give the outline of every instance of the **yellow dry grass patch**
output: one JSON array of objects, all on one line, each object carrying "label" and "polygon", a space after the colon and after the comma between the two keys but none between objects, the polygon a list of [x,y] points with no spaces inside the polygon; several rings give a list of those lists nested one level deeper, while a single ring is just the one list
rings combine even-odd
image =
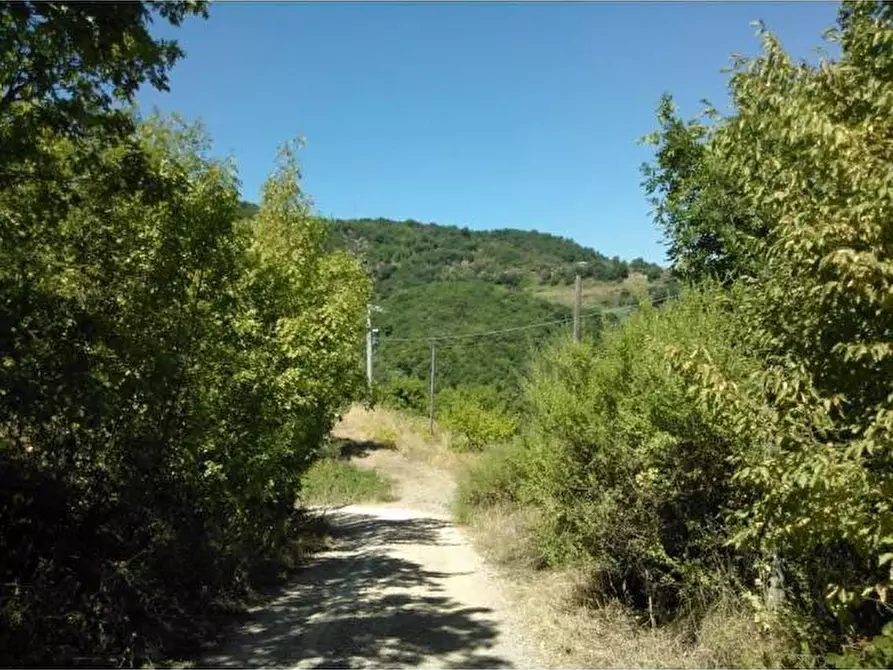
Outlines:
[{"label": "yellow dry grass patch", "polygon": [[450,449],[451,439],[449,432],[440,430],[435,424],[435,433],[431,436],[428,420],[423,417],[417,417],[380,407],[373,410],[355,404],[342,418],[336,429],[339,436],[357,440],[369,440],[393,447],[409,460],[427,465],[455,476],[468,467],[473,460],[474,454],[456,452]]},{"label": "yellow dry grass patch", "polygon": [[476,547],[489,562],[497,567],[511,587],[513,601],[524,627],[539,640],[542,654],[548,668],[692,668],[763,667],[766,662],[785,654],[789,642],[766,636],[742,602],[732,598],[716,604],[700,623],[682,620],[675,624],[652,628],[617,601],[594,602],[590,595],[589,582],[583,568],[542,569],[542,560],[536,549],[533,530],[536,513],[506,504],[477,509],[470,520],[469,532]]},{"label": "yellow dry grass patch", "polygon": [[[648,286],[647,279],[641,275],[629,276],[626,280],[614,282],[599,281],[588,279],[583,279],[582,296],[582,304],[584,309],[599,307],[615,307],[619,305],[622,292],[634,292],[636,285]],[[574,303],[575,288],[572,284],[565,286],[539,286],[533,292],[536,296],[549,301],[572,307]]]}]

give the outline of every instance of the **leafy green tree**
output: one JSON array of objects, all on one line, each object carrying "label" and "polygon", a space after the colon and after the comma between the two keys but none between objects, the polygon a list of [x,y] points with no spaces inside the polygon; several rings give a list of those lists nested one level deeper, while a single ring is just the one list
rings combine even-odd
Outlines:
[{"label": "leafy green tree", "polygon": [[133,130],[130,115],[121,109],[121,104],[131,103],[139,86],[146,82],[163,91],[167,88],[169,70],[184,53],[174,41],[151,37],[149,26],[155,15],[178,27],[190,15],[207,16],[207,3],[200,0],[174,2],[3,2],[0,6],[0,176],[0,187],[17,180],[51,179],[56,177],[51,167],[53,152],[40,140],[47,131],[75,138],[102,131],[118,138],[126,136]]},{"label": "leafy green tree", "polygon": [[[893,527],[888,495],[893,479],[887,436],[890,431],[893,353],[888,341],[893,322],[888,296],[893,285],[889,222],[893,195],[885,173],[893,131],[887,107],[893,88],[891,45],[893,41],[893,16],[880,6],[860,8],[845,3],[841,18],[842,29],[830,36],[841,44],[841,60],[813,66],[792,63],[772,34],[763,31],[764,55],[732,77],[737,113],[716,137],[716,145],[730,172],[746,175],[741,188],[757,215],[772,223],[772,234],[754,244],[752,254],[761,261],[761,273],[744,306],[755,327],[754,346],[763,352],[769,364],[765,381],[769,398],[790,424],[787,429],[767,438],[772,460],[779,464],[783,484],[769,485],[752,465],[743,471],[766,488],[766,497],[754,511],[766,520],[771,535],[803,552],[842,541],[874,560],[893,549]],[[845,501],[847,513],[825,513]],[[839,584],[841,596],[856,584]],[[890,575],[870,584],[888,584]]]},{"label": "leafy green tree", "polygon": [[[0,191],[0,219],[5,226],[0,254],[0,346],[0,461],[3,465],[0,522],[18,531],[2,538],[2,650],[13,663],[64,663],[88,653],[88,662],[136,663],[158,655],[165,645],[194,638],[216,599],[228,592],[236,594],[284,561],[299,518],[294,511],[302,472],[310,465],[338,411],[354,396],[361,380],[357,364],[369,283],[356,261],[345,253],[327,253],[325,226],[310,213],[300,189],[295,153],[286,147],[280,166],[266,185],[264,205],[254,222],[238,221],[237,180],[232,166],[208,157],[208,140],[199,128],[153,118],[139,125],[137,136],[109,145],[105,138],[57,138],[51,147],[59,174],[84,179],[16,184]],[[89,139],[94,160],[81,164],[81,147]],[[137,183],[130,182],[133,152],[140,156]]]},{"label": "leafy green tree", "polygon": [[505,441],[513,435],[518,427],[518,418],[509,411],[505,403],[494,387],[465,385],[460,387],[446,390],[438,394],[437,403],[440,408],[440,421],[452,431],[460,440],[454,447],[478,451]]},{"label": "leafy green tree", "polygon": [[392,374],[386,383],[379,385],[379,394],[385,404],[399,410],[406,410],[416,412],[423,412],[428,403],[428,385],[421,379],[398,374]]},{"label": "leafy green tree", "polygon": [[[181,510],[195,508],[202,519],[201,493],[192,468],[198,455],[194,437],[207,427],[193,415],[199,399],[192,383],[201,367],[199,339],[208,323],[202,319],[211,291],[235,273],[235,255],[226,235],[235,212],[235,178],[230,170],[196,154],[199,137],[151,123],[127,143],[107,144],[104,134],[75,140],[58,136],[49,146],[60,180],[17,183],[0,191],[2,274],[0,278],[3,366],[0,382],[2,454],[12,491],[27,478],[36,478],[64,510],[58,515],[15,497],[3,499],[4,523],[26,524],[22,543],[5,547],[4,610],[5,649],[14,658],[59,662],[85,650],[124,659],[138,653],[129,634],[138,629],[137,645],[144,651],[153,644],[160,617],[170,616],[175,627],[182,621],[171,609],[170,588],[182,587],[182,597],[197,597],[195,578],[181,572],[197,567],[170,554],[206,537]],[[159,608],[143,625],[128,621],[127,608]],[[55,622],[46,607],[58,607],[65,618]],[[169,586],[152,584],[160,574],[167,574]],[[207,580],[215,582],[213,563],[208,563]],[[43,553],[51,536],[54,553]],[[141,157],[135,171],[129,158]],[[196,561],[208,554],[192,551]]]},{"label": "leafy green tree", "polygon": [[[674,273],[683,279],[696,280],[707,278],[730,281],[749,270],[747,250],[748,241],[765,235],[766,229],[747,207],[739,193],[735,176],[724,173],[721,161],[715,154],[711,140],[715,128],[698,120],[685,122],[679,118],[670,95],[664,94],[661,99],[657,114],[659,129],[644,138],[645,142],[656,147],[654,163],[642,165],[644,188],[654,208],[654,221],[663,230],[668,242],[668,254]],[[708,116],[716,119],[717,115],[708,107]]]},{"label": "leafy green tree", "polygon": [[[889,103],[893,96],[893,14],[888,3],[843,3],[837,28],[828,36],[841,47],[838,61],[823,59],[816,65],[793,62],[773,34],[760,27],[764,53],[755,59],[738,63],[729,83],[736,112],[708,130],[683,130],[675,121],[663,135],[656,185],[669,236],[683,260],[678,263],[687,273],[694,249],[688,232],[705,230],[728,243],[722,256],[741,283],[734,294],[742,344],[764,361],[757,386],[733,384],[711,361],[712,351],[701,348],[679,367],[710,412],[749,446],[736,455],[736,480],[754,495],[737,517],[736,544],[782,557],[792,576],[789,595],[808,609],[827,612],[826,622],[854,638],[879,633],[889,617],[888,593],[893,579],[893,514],[890,507],[893,467],[890,450],[893,353],[888,337],[893,328],[890,218],[893,206],[888,169],[893,131]],[[688,168],[673,164],[675,147],[688,147]],[[729,207],[710,190],[735,194]],[[712,274],[695,266],[692,278]],[[746,213],[740,222],[729,214]]]},{"label": "leafy green tree", "polygon": [[124,108],[142,82],[165,88],[168,69],[182,53],[174,43],[152,39],[147,28],[154,13],[177,25],[189,14],[204,14],[205,3],[5,3],[0,6],[0,454],[0,527],[11,530],[0,538],[0,660],[7,665],[53,664],[138,665],[201,636],[215,607],[293,563],[292,545],[300,525],[300,476],[312,462],[337,414],[361,387],[357,359],[370,283],[357,261],[344,252],[329,252],[328,227],[309,212],[293,147],[286,145],[256,218],[241,219],[237,177],[233,165],[210,157],[210,141],[200,127],[154,117],[144,120]]}]

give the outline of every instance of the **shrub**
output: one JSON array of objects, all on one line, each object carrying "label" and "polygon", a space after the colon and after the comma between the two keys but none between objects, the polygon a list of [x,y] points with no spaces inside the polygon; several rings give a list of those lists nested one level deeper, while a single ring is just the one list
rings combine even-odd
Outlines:
[{"label": "shrub", "polygon": [[459,481],[456,497],[456,516],[460,522],[467,523],[474,509],[504,503],[508,504],[517,502],[517,494],[522,475],[520,468],[521,451],[523,447],[518,441],[498,445],[485,451],[462,475]]},{"label": "shrub", "polygon": [[601,343],[555,343],[536,363],[526,387],[532,422],[529,447],[522,451],[520,499],[540,509],[539,539],[544,556],[554,564],[571,561],[592,563],[600,588],[650,612],[657,620],[674,616],[680,607],[718,591],[728,577],[718,568],[738,560],[725,546],[729,534],[723,511],[736,505],[741,493],[733,487],[731,457],[739,445],[690,398],[682,376],[673,370],[668,359],[669,350],[699,343],[709,347],[714,361],[733,379],[744,380],[754,364],[735,350],[723,299],[712,291],[692,292],[660,312],[646,305],[617,328],[606,331]]},{"label": "shrub", "polygon": [[517,427],[517,418],[508,413],[496,390],[491,387],[481,386],[462,386],[442,391],[438,396],[439,420],[460,438],[455,447],[478,451],[489,445],[495,444],[505,440],[513,435]]},{"label": "shrub", "polygon": [[893,130],[891,122],[893,15],[889,2],[844,2],[828,39],[840,47],[837,61],[825,59],[815,65],[791,59],[774,35],[759,27],[764,52],[754,59],[737,59],[729,84],[734,113],[722,118],[712,109],[710,125],[678,120],[667,97],[661,102],[656,167],[646,169],[646,189],[656,196],[656,219],[667,232],[675,271],[694,280],[711,275],[728,282],[740,328],[735,338],[761,364],[745,384],[716,364],[713,347],[695,342],[676,353],[674,364],[700,414],[742,447],[733,453],[738,504],[733,511],[731,542],[756,558],[754,570],[784,572],[786,597],[800,612],[808,612],[830,638],[864,644],[865,662],[877,662],[886,647],[882,629],[893,617],[888,595],[893,587],[893,461],[890,448],[893,431],[893,301],[893,236],[889,233],[893,199],[888,166]]},{"label": "shrub", "polygon": [[380,397],[385,405],[394,409],[407,411],[424,412],[428,403],[428,386],[426,382],[418,378],[401,375],[395,375],[380,387]]},{"label": "shrub", "polygon": [[361,384],[355,353],[361,341],[369,283],[351,256],[323,251],[328,229],[311,214],[301,190],[295,152],[287,146],[264,190],[264,205],[250,221],[239,221],[237,180],[232,166],[208,157],[208,141],[199,128],[153,118],[137,124],[134,134],[115,143],[86,129],[76,142],[47,130],[40,141],[50,178],[0,188],[0,348],[0,556],[0,660],[4,665],[71,664],[76,656],[91,665],[140,663],[159,655],[164,646],[194,639],[217,602],[245,593],[255,579],[288,554],[301,517],[295,509],[301,475],[312,462],[339,409],[349,401]]}]

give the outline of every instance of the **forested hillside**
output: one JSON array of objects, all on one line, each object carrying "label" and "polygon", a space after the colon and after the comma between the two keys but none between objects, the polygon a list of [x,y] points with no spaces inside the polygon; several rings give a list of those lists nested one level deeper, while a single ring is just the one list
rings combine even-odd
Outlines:
[{"label": "forested hillside", "polygon": [[[558,286],[572,285],[577,271],[585,279],[595,282],[618,282],[633,273],[644,274],[651,282],[665,277],[664,268],[639,258],[629,261],[608,257],[568,239],[541,232],[511,229],[476,231],[453,226],[379,219],[332,220],[333,242],[350,250],[360,257],[375,280],[375,291],[378,296],[385,297],[398,290],[435,281],[476,279],[509,287]],[[244,217],[256,212],[257,205],[243,201],[240,208]]]},{"label": "forested hillside", "polygon": [[529,286],[534,284],[565,285],[573,283],[578,262],[586,263],[578,270],[583,277],[601,281],[617,281],[627,277],[630,271],[646,273],[656,280],[662,273],[661,267],[638,259],[629,264],[616,257],[610,258],[567,239],[533,231],[512,230],[472,231],[468,229],[409,221],[397,222],[380,219],[334,221],[333,229],[347,247],[365,256],[380,296],[386,296],[395,290],[430,281],[476,279],[513,287]]},{"label": "forested hillside", "polygon": [[[398,291],[383,302],[387,308],[375,317],[382,336],[375,360],[383,382],[396,374],[426,380],[429,369],[429,345],[426,338],[446,333],[460,337],[437,343],[438,388],[468,384],[488,384],[507,394],[517,388],[519,379],[536,346],[542,344],[557,331],[569,332],[570,309],[504,287],[477,280],[455,282],[433,282]],[[561,320],[553,326],[495,335],[468,337],[463,335]]]},{"label": "forested hillside", "polygon": [[[375,377],[383,385],[404,376],[420,380],[428,378],[429,362],[427,338],[491,331],[559,320],[566,322],[525,332],[478,338],[461,338],[440,346],[438,385],[443,388],[465,384],[490,384],[507,396],[517,392],[519,375],[525,371],[531,350],[549,340],[557,331],[569,332],[575,272],[584,277],[584,306],[589,311],[635,305],[637,299],[633,285],[637,279],[653,299],[661,299],[679,291],[674,282],[660,266],[637,259],[629,262],[609,257],[564,238],[538,232],[517,230],[473,231],[466,228],[383,219],[333,220],[332,246],[354,252],[374,279],[374,302],[383,311],[375,313],[374,324],[381,333],[376,352]],[[253,203],[241,202],[241,212],[246,217],[257,211]],[[601,320],[587,318],[587,328],[597,328]]]}]

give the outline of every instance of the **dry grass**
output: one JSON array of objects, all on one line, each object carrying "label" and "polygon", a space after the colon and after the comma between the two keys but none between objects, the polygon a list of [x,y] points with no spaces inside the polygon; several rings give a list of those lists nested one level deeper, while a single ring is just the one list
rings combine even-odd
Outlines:
[{"label": "dry grass", "polygon": [[473,515],[469,528],[474,543],[487,560],[495,564],[511,587],[513,599],[522,622],[541,642],[543,661],[550,667],[697,667],[683,641],[665,629],[651,630],[640,625],[625,609],[615,602],[596,607],[584,597],[587,584],[585,573],[578,569],[541,569],[542,561],[536,548],[533,528],[536,518],[535,512],[504,505],[481,508]]},{"label": "dry grass", "polygon": [[777,619],[770,629],[760,626],[740,600],[730,594],[725,598],[716,602],[702,619],[697,631],[697,659],[707,659],[715,667],[777,667],[783,658],[785,667],[817,668],[817,658],[801,647],[790,621]]},{"label": "dry grass", "polygon": [[[584,309],[598,307],[617,307],[620,303],[621,294],[625,291],[629,292],[634,291],[634,285],[638,283],[647,285],[647,279],[640,275],[636,275],[619,282],[609,282],[587,279],[583,280],[582,295],[582,304]],[[533,292],[537,297],[571,307],[574,303],[574,285],[539,286]]]},{"label": "dry grass", "polygon": [[526,613],[526,623],[546,643],[545,656],[550,667],[581,667],[604,668],[631,667],[666,668],[692,668],[710,666],[699,662],[689,648],[683,637],[666,628],[649,629],[637,622],[626,609],[614,601],[600,607],[589,607],[576,602],[578,591],[582,588],[583,576],[574,570],[544,572],[520,583],[519,596],[520,609]]},{"label": "dry grass", "polygon": [[536,517],[535,512],[505,505],[477,509],[472,517],[469,532],[476,547],[489,562],[497,567],[510,588],[522,624],[540,641],[543,660],[547,667],[609,668],[630,667],[668,668],[763,667],[790,653],[790,641],[764,633],[741,601],[732,597],[716,604],[699,623],[683,620],[674,624],[653,629],[616,600],[597,604],[592,598],[586,573],[582,568],[542,569],[542,560],[536,548],[533,527]]},{"label": "dry grass", "polygon": [[370,411],[361,405],[354,405],[343,417],[336,430],[339,436],[362,440],[370,440],[394,447],[409,460],[427,465],[456,477],[473,462],[474,454],[456,452],[450,448],[451,438],[449,433],[436,428],[434,436],[430,434],[428,420],[423,417],[417,417],[380,407]]},{"label": "dry grass", "polygon": [[507,575],[520,574],[535,570],[543,565],[542,557],[536,548],[533,531],[536,515],[533,509],[524,510],[504,505],[495,505],[484,508],[478,508],[472,516],[468,528],[477,549],[488,561],[500,567]]}]

